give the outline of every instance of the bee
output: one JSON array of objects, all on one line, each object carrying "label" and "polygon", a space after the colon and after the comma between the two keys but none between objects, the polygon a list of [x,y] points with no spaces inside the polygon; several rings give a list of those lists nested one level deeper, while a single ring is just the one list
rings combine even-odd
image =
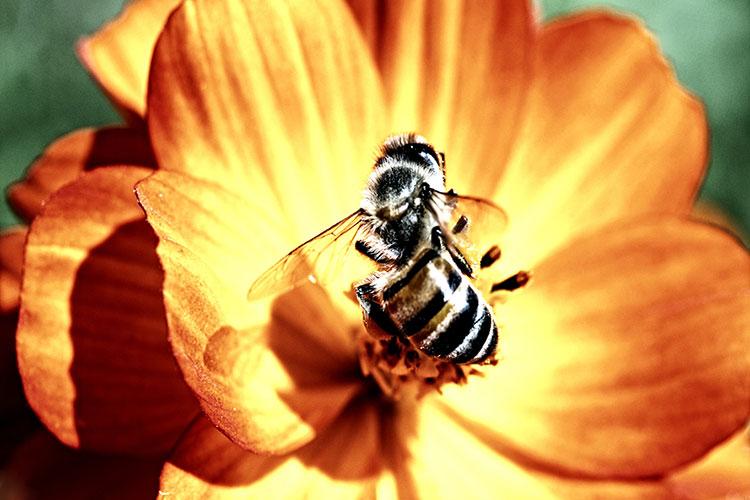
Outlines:
[{"label": "bee", "polygon": [[[248,298],[252,300],[293,288],[309,281],[343,289],[353,287],[366,324],[371,320],[385,333],[407,341],[426,355],[460,364],[482,363],[495,354],[498,341],[498,328],[491,308],[480,291],[479,273],[493,265],[500,258],[500,247],[494,242],[507,224],[507,218],[501,209],[487,200],[459,195],[445,187],[445,157],[418,135],[404,134],[390,137],[384,143],[366,185],[360,207],[348,216],[297,247],[257,279],[250,287]],[[367,263],[367,274],[353,282],[352,275],[337,284],[335,276],[342,274],[353,254]],[[528,272],[519,272],[511,277],[486,287],[488,292],[511,291],[525,285],[529,278]]]}]

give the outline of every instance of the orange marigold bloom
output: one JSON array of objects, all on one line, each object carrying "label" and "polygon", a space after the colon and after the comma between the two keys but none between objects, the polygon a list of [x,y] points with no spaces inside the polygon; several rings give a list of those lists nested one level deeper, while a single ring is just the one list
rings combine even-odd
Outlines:
[{"label": "orange marigold bloom", "polygon": [[[40,160],[57,163],[74,177],[46,176],[41,166],[10,193],[16,204],[35,214],[26,246],[17,341],[19,366],[27,398],[45,425],[65,444],[90,451],[167,458],[161,473],[161,494],[182,497],[376,496],[388,497],[537,497],[714,495],[741,491],[749,457],[729,468],[720,457],[664,480],[740,430],[750,415],[750,256],[730,234],[688,218],[707,158],[707,131],[703,106],[679,86],[650,36],[637,21],[605,12],[590,13],[539,25],[526,1],[480,2],[264,2],[257,0],[137,1],[130,4],[121,17],[79,47],[83,61],[132,124],[127,130],[80,132],[53,145]],[[461,386],[450,384],[419,399],[384,397],[358,367],[358,339],[366,335],[359,310],[342,292],[310,284],[264,302],[247,303],[248,285],[284,253],[356,208],[378,144],[391,132],[418,131],[447,154],[447,186],[502,205],[509,217],[498,274],[531,269],[535,279],[494,309],[501,329],[502,360]],[[54,195],[35,194],[35,174],[56,184]],[[717,486],[704,479],[714,469],[733,477]],[[747,436],[739,435],[730,452],[747,455]],[[107,133],[116,134],[110,146],[97,148]],[[96,151],[111,155],[89,165]]]}]

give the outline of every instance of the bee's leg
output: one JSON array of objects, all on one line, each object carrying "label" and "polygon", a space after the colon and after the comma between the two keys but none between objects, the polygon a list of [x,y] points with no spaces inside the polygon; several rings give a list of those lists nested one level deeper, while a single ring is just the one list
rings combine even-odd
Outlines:
[{"label": "bee's leg", "polygon": [[442,231],[439,226],[433,226],[431,234],[431,240],[432,246],[435,250],[440,251],[446,248],[445,242],[444,235]]},{"label": "bee's leg", "polygon": [[355,287],[356,295],[365,316],[373,321],[386,333],[396,336],[402,336],[401,331],[386,312],[381,304],[374,298],[375,290],[371,283],[366,282]]},{"label": "bee's leg", "polygon": [[491,292],[502,291],[514,291],[526,285],[529,281],[531,277],[530,273],[524,271],[520,271],[514,275],[500,282],[493,284],[491,288]]},{"label": "bee's leg", "polygon": [[470,277],[474,276],[471,266],[465,256],[461,253],[459,249],[452,246],[448,246],[446,243],[445,236],[439,226],[433,227],[431,236],[433,248],[438,251],[443,250],[447,248],[455,264],[458,266],[462,273]]}]

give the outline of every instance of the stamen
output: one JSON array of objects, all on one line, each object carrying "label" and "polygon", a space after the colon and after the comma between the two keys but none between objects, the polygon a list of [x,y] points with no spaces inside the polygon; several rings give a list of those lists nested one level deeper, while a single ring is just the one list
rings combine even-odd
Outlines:
[{"label": "stamen", "polygon": [[[481,374],[480,365],[459,365],[451,361],[431,357],[418,350],[405,338],[397,337],[374,329],[361,337],[359,356],[361,370],[365,376],[371,376],[386,396],[397,401],[407,393],[419,398],[432,391],[441,392],[441,387],[447,383],[465,384],[469,375]],[[482,364],[493,365],[498,362],[492,357]]]},{"label": "stamen", "polygon": [[461,215],[452,230],[453,235],[454,234],[458,234],[462,232],[466,227],[467,226],[469,221],[467,217],[465,215]]},{"label": "stamen", "polygon": [[483,269],[488,267],[495,263],[501,256],[501,252],[500,248],[496,245],[494,245],[485,253],[481,259],[480,263],[480,267]]},{"label": "stamen", "polygon": [[526,285],[529,281],[531,277],[530,273],[525,271],[521,271],[499,283],[492,284],[491,292],[501,291],[502,290],[509,291],[513,291]]}]

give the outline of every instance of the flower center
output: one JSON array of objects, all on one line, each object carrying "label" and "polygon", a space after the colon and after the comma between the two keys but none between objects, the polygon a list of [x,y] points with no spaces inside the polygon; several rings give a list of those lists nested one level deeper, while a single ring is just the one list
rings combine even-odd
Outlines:
[{"label": "flower center", "polygon": [[497,360],[494,353],[481,363],[462,365],[452,361],[429,356],[413,346],[409,340],[403,337],[390,335],[377,328],[369,327],[368,333],[361,335],[359,343],[359,361],[363,375],[372,377],[386,397],[397,400],[408,394],[419,398],[432,391],[439,391],[445,383],[465,384],[470,376],[482,374],[481,367],[497,365]]}]

